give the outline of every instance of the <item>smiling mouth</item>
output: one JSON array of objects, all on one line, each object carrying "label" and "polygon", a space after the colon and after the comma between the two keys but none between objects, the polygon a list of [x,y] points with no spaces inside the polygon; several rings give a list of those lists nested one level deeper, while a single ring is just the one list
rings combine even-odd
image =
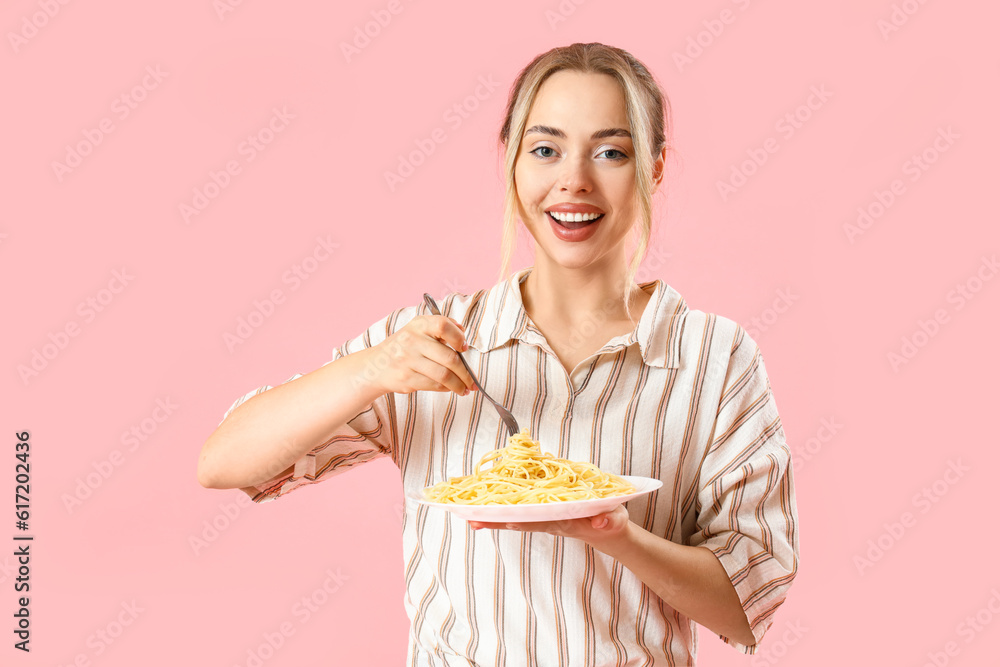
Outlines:
[{"label": "smiling mouth", "polygon": [[605,214],[566,214],[547,212],[545,213],[551,220],[568,229],[578,229],[589,225],[602,219]]}]

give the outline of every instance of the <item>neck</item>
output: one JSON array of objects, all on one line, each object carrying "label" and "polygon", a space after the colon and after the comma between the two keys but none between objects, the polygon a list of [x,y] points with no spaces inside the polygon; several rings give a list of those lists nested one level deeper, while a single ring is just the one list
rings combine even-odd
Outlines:
[{"label": "neck", "polygon": [[[578,270],[538,263],[533,267],[521,287],[522,301],[529,317],[534,321],[557,322],[572,325],[585,320],[618,322],[627,321],[623,296],[625,273],[624,267],[611,271]],[[633,282],[629,294],[632,322],[636,324],[650,295]]]}]

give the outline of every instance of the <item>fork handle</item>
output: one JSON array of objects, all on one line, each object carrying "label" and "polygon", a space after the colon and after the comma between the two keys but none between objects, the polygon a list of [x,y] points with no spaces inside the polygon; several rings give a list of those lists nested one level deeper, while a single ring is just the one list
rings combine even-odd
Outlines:
[{"label": "fork handle", "polygon": [[[463,365],[468,372],[476,387],[485,394],[485,392],[479,382],[471,368],[465,359],[459,351],[456,351]],[[436,315],[442,315],[432,297],[426,293],[424,295],[424,300],[431,312]]]},{"label": "fork handle", "polygon": [[[474,383],[482,395],[494,405],[500,414],[501,419],[511,436],[515,435],[518,432],[516,422],[513,416],[509,411],[490,396],[483,388],[480,384],[475,374],[461,353],[456,351],[461,362],[468,372]],[[436,315],[441,315],[441,314],[434,300],[429,294],[425,293],[423,296],[426,304],[432,313]],[[505,411],[509,417],[504,415]]]}]

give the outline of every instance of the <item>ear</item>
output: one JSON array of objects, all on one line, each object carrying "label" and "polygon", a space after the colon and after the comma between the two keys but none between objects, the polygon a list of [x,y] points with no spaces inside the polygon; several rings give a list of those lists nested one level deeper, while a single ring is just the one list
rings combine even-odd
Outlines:
[{"label": "ear", "polygon": [[654,165],[653,180],[653,192],[655,193],[663,179],[667,150],[665,145],[661,150]]}]

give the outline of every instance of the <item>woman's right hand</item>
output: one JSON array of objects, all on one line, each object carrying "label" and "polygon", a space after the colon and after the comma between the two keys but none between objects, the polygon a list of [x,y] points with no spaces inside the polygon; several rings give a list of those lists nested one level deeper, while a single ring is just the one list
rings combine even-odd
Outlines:
[{"label": "woman's right hand", "polygon": [[466,349],[464,328],[456,321],[442,315],[419,315],[385,340],[369,349],[371,357],[369,369],[375,368],[374,380],[385,392],[410,393],[420,390],[439,391],[452,391],[463,396],[476,389],[471,377],[456,352]]}]

